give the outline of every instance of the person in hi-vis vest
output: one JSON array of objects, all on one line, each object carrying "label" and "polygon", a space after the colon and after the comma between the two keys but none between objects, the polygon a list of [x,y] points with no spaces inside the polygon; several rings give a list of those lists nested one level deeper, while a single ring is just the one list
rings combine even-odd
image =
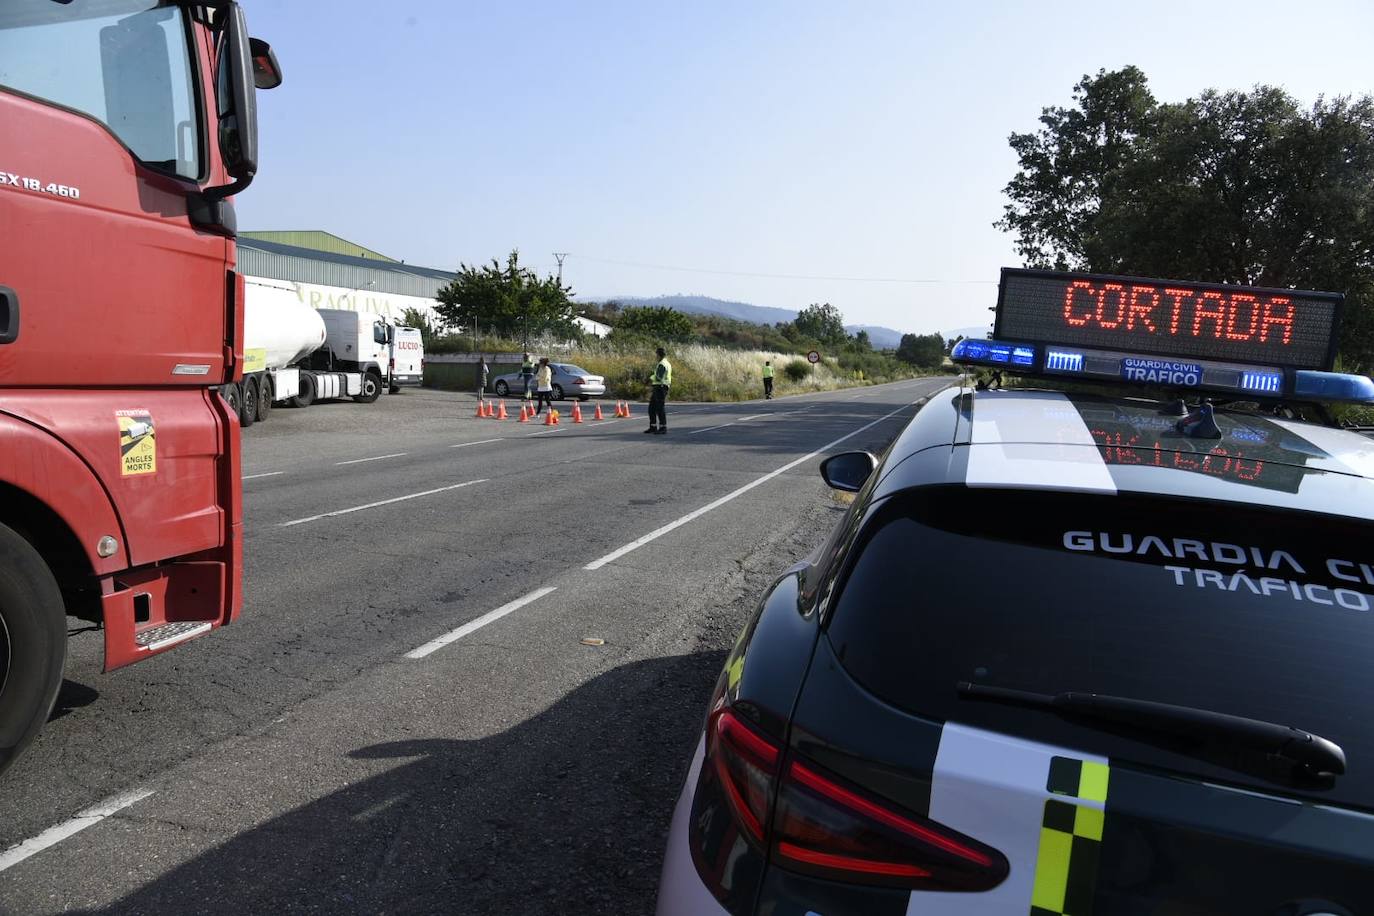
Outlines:
[{"label": "person in hi-vis vest", "polygon": [[774,377],[774,370],[771,365],[771,361],[765,361],[762,373],[765,399],[772,399],[773,395]]},{"label": "person in hi-vis vest", "polygon": [[660,346],[656,351],[659,361],[655,369],[652,381],[652,391],[649,404],[649,428],[644,432],[652,434],[667,434],[666,415],[666,400],[671,385],[672,367],[667,359],[665,350]]}]

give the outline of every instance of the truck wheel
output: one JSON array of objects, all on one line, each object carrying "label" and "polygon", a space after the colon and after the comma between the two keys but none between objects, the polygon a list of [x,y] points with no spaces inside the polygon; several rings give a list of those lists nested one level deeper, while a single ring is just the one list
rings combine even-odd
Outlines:
[{"label": "truck wheel", "polygon": [[266,420],[272,408],[274,390],[271,378],[266,375],[261,378],[256,419],[260,422]]},{"label": "truck wheel", "polygon": [[299,377],[299,394],[290,400],[294,407],[304,408],[312,405],[315,398],[316,392],[316,385],[314,376],[307,372],[302,372]]},{"label": "truck wheel", "polygon": [[35,549],[12,529],[0,524],[0,774],[5,770],[35,735],[50,714],[61,683],[66,647],[66,617],[60,591],[50,570]]},{"label": "truck wheel", "polygon": [[241,417],[242,407],[242,391],[238,384],[234,383],[230,383],[221,387],[220,392],[232,412],[237,416]]},{"label": "truck wheel", "polygon": [[375,402],[381,394],[383,382],[380,376],[377,372],[369,370],[363,376],[361,393],[353,398],[356,402],[369,404]]},{"label": "truck wheel", "polygon": [[251,427],[256,422],[259,398],[259,392],[257,382],[250,377],[245,379],[242,383],[242,394],[240,410],[240,427],[245,428]]}]

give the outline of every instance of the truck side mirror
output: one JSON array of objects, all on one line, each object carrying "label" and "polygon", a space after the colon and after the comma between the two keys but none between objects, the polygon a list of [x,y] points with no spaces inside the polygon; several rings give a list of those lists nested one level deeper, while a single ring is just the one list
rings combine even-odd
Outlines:
[{"label": "truck side mirror", "polygon": [[256,89],[270,89],[277,88],[282,83],[282,75],[280,67],[273,51],[266,41],[256,38],[250,38],[249,43],[253,69],[254,84]]},{"label": "truck side mirror", "polygon": [[223,160],[228,173],[246,186],[256,173],[258,150],[255,88],[249,36],[242,7],[235,2],[227,8],[225,28],[221,43],[217,80],[218,120],[218,139]]}]

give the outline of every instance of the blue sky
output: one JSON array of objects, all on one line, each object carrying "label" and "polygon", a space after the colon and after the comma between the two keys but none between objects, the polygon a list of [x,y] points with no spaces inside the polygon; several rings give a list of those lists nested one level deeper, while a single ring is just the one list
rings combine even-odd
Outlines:
[{"label": "blue sky", "polygon": [[869,3],[489,3],[247,0],[250,30],[273,44],[286,76],[282,88],[260,95],[261,175],[237,203],[244,229],[324,229],[408,262],[445,268],[504,256],[512,247],[541,272],[554,269],[553,251],[569,251],[563,274],[579,296],[694,293],[788,308],[829,300],[848,320],[922,332],[985,324],[1000,265],[1018,265],[1009,237],[992,227],[1016,164],[1005,140],[1010,132],[1032,130],[1042,106],[1068,103],[1073,83],[1086,73],[1133,63],[1144,70],[1161,100],[1181,100],[1207,87],[1246,88],[1261,82],[1283,86],[1299,99],[1374,91],[1374,3],[1365,0],[1209,2]]}]

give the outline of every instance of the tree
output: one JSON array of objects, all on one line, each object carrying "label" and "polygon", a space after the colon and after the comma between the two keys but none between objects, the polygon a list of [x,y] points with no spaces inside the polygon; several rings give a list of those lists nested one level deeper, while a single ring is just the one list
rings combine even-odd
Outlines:
[{"label": "tree", "polygon": [[815,341],[821,344],[836,347],[844,344],[848,337],[841,312],[834,306],[828,303],[818,305],[814,303],[802,309],[793,323],[796,330],[801,337]]},{"label": "tree", "polygon": [[512,251],[503,267],[495,258],[489,264],[478,267],[461,264],[456,278],[438,291],[436,310],[449,326],[475,329],[488,334],[527,339],[547,332],[566,337],[575,337],[580,333],[574,320],[575,311],[569,296],[572,288],[562,286],[553,275],[541,278],[532,271],[519,265],[518,251]]},{"label": "tree", "polygon": [[1248,92],[1208,90],[1182,103],[1159,104],[1149,92],[1143,72],[1131,67],[1084,78],[1074,88],[1075,107],[1045,109],[1038,133],[1011,135],[1021,168],[1005,188],[1009,201],[997,226],[1016,234],[1018,251],[1030,266],[1340,291],[1347,295],[1341,345],[1343,362],[1363,372],[1374,366],[1374,98],[1319,100],[1307,111],[1283,90],[1262,85]]},{"label": "tree", "polygon": [[945,339],[937,332],[932,334],[920,335],[909,333],[903,335],[895,354],[897,359],[924,369],[933,370],[938,369],[943,365],[945,354]]},{"label": "tree", "polygon": [[648,306],[646,307],[627,307],[620,310],[613,332],[614,336],[635,335],[662,341],[680,341],[690,339],[694,334],[694,324],[688,316],[669,307]]}]

